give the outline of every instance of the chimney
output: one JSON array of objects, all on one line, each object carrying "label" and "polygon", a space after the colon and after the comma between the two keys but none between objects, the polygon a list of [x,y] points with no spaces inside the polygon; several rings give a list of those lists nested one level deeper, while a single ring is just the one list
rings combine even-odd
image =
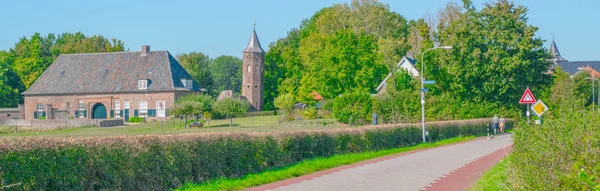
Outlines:
[{"label": "chimney", "polygon": [[409,51],[406,53],[406,57],[407,57],[414,60],[415,58],[414,54],[415,56],[415,53],[411,51]]},{"label": "chimney", "polygon": [[150,51],[150,46],[148,45],[143,45],[142,47],[142,51],[141,56],[147,56]]}]

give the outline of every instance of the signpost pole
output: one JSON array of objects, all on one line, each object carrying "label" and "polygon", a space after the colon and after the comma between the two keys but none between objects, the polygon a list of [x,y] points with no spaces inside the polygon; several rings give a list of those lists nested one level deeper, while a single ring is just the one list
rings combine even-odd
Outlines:
[{"label": "signpost pole", "polygon": [[530,122],[530,104],[527,104],[526,114],[527,116],[527,121],[529,125]]}]

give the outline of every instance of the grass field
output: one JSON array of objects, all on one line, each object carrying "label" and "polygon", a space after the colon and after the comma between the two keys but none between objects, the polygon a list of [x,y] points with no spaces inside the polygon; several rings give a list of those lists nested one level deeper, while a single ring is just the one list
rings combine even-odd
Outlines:
[{"label": "grass field", "polygon": [[195,133],[202,132],[260,132],[283,131],[312,130],[316,130],[347,127],[347,126],[336,122],[332,119],[307,120],[287,122],[278,124],[277,120],[277,116],[258,116],[256,117],[238,118],[234,120],[235,127],[229,127],[229,120],[225,119],[217,120],[211,120],[210,127],[205,127],[209,124],[205,123],[203,128],[192,128],[184,129],[182,120],[172,120],[168,122],[129,123],[124,126],[99,128],[100,127],[90,127],[74,128],[46,131],[31,131],[19,130],[14,134],[14,127],[0,127],[0,137],[5,136],[104,136],[127,135],[140,135],[163,134]]},{"label": "grass field", "polygon": [[469,191],[495,191],[510,190],[507,186],[507,172],[506,174],[507,157],[500,162],[485,173],[475,184]]},{"label": "grass field", "polygon": [[473,136],[467,137],[460,137],[448,139],[433,143],[428,143],[420,144],[415,146],[360,153],[338,155],[328,158],[319,158],[308,160],[286,167],[263,172],[261,173],[248,175],[241,178],[226,178],[213,181],[203,184],[187,184],[179,190],[242,190],[246,188],[257,186],[304,175],[340,166],[389,155],[420,149],[435,147],[443,145],[467,141],[476,138]]}]

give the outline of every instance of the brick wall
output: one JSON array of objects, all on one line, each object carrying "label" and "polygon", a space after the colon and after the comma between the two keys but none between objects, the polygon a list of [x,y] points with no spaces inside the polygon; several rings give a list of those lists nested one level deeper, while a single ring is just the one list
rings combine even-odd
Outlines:
[{"label": "brick wall", "polygon": [[102,127],[123,126],[123,120],[113,119],[83,119],[61,120],[33,120],[15,119],[12,120],[0,120],[0,125],[7,126],[14,126],[21,127],[26,129],[45,130],[54,130],[60,128],[65,128],[88,127]]},{"label": "brick wall", "polygon": [[14,109],[16,110],[0,110],[0,120],[15,119],[15,118],[18,119],[19,117],[19,113],[18,109]]},{"label": "brick wall", "polygon": [[[37,104],[39,103],[43,104],[45,110],[47,110],[46,105],[52,105],[52,109],[61,110],[66,111],[68,116],[74,116],[75,112],[78,108],[79,102],[83,101],[87,119],[92,119],[92,108],[97,104],[103,104],[107,110],[107,117],[110,117],[110,110],[114,110],[116,101],[120,103],[120,110],[124,110],[124,102],[129,100],[130,106],[129,116],[134,118],[134,111],[138,109],[138,105],[139,101],[147,101],[149,110],[156,109],[157,101],[165,101],[165,105],[167,109],[172,107],[176,98],[191,93],[186,91],[182,92],[176,91],[178,92],[156,92],[134,93],[97,94],[91,95],[76,94],[72,95],[47,95],[25,96],[25,102],[24,106],[25,119],[29,120],[34,119],[34,112],[37,111]],[[150,119],[156,119],[153,117],[147,117]],[[124,115],[122,112],[121,119]]]}]

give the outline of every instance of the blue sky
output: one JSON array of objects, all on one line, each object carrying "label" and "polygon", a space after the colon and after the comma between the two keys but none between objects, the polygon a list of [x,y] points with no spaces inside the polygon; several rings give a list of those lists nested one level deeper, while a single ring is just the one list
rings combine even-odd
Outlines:
[{"label": "blue sky", "polygon": [[[287,31],[299,25],[302,20],[308,18],[321,8],[349,1],[335,0],[242,0],[237,1],[227,0],[200,1],[166,0],[114,0],[94,1],[68,0],[42,1],[21,0],[4,2],[0,17],[0,50],[8,50],[23,36],[30,36],[37,31],[43,34],[81,31],[87,35],[102,35],[106,37],[113,37],[123,40],[131,51],[137,51],[142,45],[147,44],[154,50],[168,50],[173,54],[198,51],[214,57],[221,55],[231,55],[241,57],[241,52],[245,47],[251,34],[253,21],[256,17],[256,29],[263,48],[267,49],[269,43],[286,36]],[[528,14],[530,23],[540,28],[537,35],[546,41],[546,47],[552,39],[553,34],[562,56],[572,61],[600,60],[600,25],[596,19],[600,18],[600,14],[595,13],[600,6],[600,0],[515,0],[517,4],[525,5],[530,9]],[[390,5],[392,10],[401,14],[408,19],[419,19],[429,12],[434,14],[450,0],[381,0]],[[486,0],[474,0],[474,4],[479,8]]]}]

